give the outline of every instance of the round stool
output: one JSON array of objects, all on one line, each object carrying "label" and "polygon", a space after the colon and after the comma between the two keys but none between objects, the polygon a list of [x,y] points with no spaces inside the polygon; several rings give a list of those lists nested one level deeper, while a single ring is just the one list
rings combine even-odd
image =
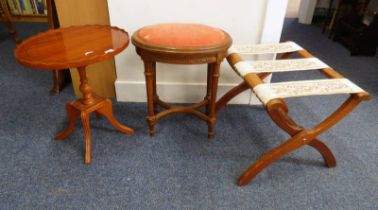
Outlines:
[{"label": "round stool", "polygon": [[[147,121],[149,125],[149,132],[153,137],[155,125],[160,118],[175,113],[189,113],[197,116],[208,123],[208,138],[212,137],[216,120],[215,103],[220,69],[220,65],[226,55],[228,49],[232,43],[230,36],[225,32],[219,29],[199,24],[188,24],[173,23],[169,24],[160,24],[144,27],[135,32],[132,37],[132,42],[136,47],[136,51],[141,57],[144,63],[147,93],[148,113]],[[208,64],[207,73],[207,89],[205,99],[190,106],[174,106],[160,100],[157,94],[156,83],[156,62],[176,64]],[[204,113],[198,110],[201,106],[206,106],[206,112]],[[158,105],[166,109],[158,113]]]}]

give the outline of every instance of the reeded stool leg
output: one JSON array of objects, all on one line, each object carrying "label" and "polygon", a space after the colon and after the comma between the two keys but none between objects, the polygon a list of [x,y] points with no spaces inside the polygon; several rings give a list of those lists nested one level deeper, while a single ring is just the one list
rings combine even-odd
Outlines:
[{"label": "reeded stool leg", "polygon": [[211,138],[214,136],[214,129],[216,122],[216,97],[217,93],[218,81],[220,70],[220,62],[215,62],[217,63],[211,64],[210,63],[212,70],[209,72],[213,74],[211,75],[210,94],[210,99],[208,103],[208,115],[209,119],[208,124],[208,137]]},{"label": "reeded stool leg", "polygon": [[151,137],[154,136],[155,124],[156,124],[154,116],[154,111],[155,107],[154,102],[154,96],[156,84],[156,79],[154,79],[154,77],[156,70],[156,66],[155,62],[149,61],[144,61],[145,71],[146,84],[147,98],[148,115],[147,120],[149,127],[149,132]]}]

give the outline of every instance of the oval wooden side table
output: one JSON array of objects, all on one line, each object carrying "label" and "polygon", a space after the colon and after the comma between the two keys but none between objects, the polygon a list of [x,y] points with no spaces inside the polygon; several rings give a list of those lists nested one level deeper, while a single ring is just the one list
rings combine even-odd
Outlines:
[{"label": "oval wooden side table", "polygon": [[[148,113],[147,122],[148,120],[150,136],[154,135],[155,125],[160,118],[176,113],[186,113],[193,114],[208,123],[208,137],[211,138],[214,134],[213,130],[215,125],[216,119],[215,103],[218,83],[218,79],[220,72],[220,65],[226,55],[228,49],[232,43],[230,36],[225,32],[219,29],[200,24],[188,24],[173,23],[169,24],[160,24],[144,27],[135,32],[132,37],[132,42],[136,47],[136,51],[141,57],[144,63],[147,93]],[[156,62],[176,64],[208,64],[207,73],[207,89],[205,99],[190,106],[175,106],[162,101],[158,96],[156,86]],[[201,106],[206,106],[206,112],[204,113],[198,110]],[[158,105],[166,109],[158,113]]]},{"label": "oval wooden side table", "polygon": [[75,26],[53,30],[36,35],[26,40],[17,47],[14,52],[15,56],[19,63],[31,68],[47,70],[77,68],[80,78],[80,89],[83,98],[67,103],[66,109],[69,120],[69,124],[67,129],[55,136],[55,140],[63,140],[72,133],[76,120],[80,115],[83,126],[85,141],[85,156],[84,161],[87,165],[91,163],[91,141],[89,121],[89,114],[93,112],[100,116],[104,116],[115,128],[124,133],[133,134],[134,130],[119,123],[113,115],[111,100],[104,98],[93,93],[89,84],[86,74],[86,66],[106,59],[114,56],[123,50],[128,46],[129,40],[127,32],[116,27],[97,25],[86,25],[82,26]]}]

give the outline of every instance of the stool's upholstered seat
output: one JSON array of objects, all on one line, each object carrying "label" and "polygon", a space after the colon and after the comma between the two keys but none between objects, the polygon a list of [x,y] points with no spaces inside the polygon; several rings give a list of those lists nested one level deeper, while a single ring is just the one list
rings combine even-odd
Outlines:
[{"label": "stool's upholstered seat", "polygon": [[210,48],[227,45],[230,41],[228,34],[221,30],[217,28],[211,27],[206,25],[198,24],[171,23],[169,24],[158,24],[144,27],[139,30],[135,34],[133,38],[138,42],[145,45],[166,48],[171,48],[175,49],[186,48]]}]

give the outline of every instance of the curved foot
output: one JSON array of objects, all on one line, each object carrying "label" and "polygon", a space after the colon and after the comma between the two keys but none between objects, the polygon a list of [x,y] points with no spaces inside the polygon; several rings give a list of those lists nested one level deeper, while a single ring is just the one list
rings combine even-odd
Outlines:
[{"label": "curved foot", "polygon": [[106,104],[95,112],[98,114],[98,115],[106,117],[107,119],[110,123],[112,125],[118,130],[121,132],[129,134],[133,134],[135,131],[132,129],[119,123],[115,118],[113,114],[111,101],[108,99],[106,99],[105,103]]},{"label": "curved foot", "polygon": [[242,174],[238,179],[237,184],[241,186],[246,185],[260,172],[276,160],[306,144],[306,139],[305,139],[303,134],[305,134],[304,132],[300,132],[300,133],[291,138],[281,145],[274,149],[266,153],[261,157]]},{"label": "curved foot", "polygon": [[315,139],[309,143],[309,145],[317,150],[322,155],[327,167],[331,168],[336,166],[336,159],[332,152],[327,146],[327,145],[323,143],[323,142],[318,139]]},{"label": "curved foot", "polygon": [[74,106],[70,104],[66,104],[66,107],[67,115],[69,119],[69,124],[66,130],[60,133],[55,136],[55,140],[62,140],[69,136],[72,132],[76,121],[79,115],[80,114],[78,110],[76,110]]}]

